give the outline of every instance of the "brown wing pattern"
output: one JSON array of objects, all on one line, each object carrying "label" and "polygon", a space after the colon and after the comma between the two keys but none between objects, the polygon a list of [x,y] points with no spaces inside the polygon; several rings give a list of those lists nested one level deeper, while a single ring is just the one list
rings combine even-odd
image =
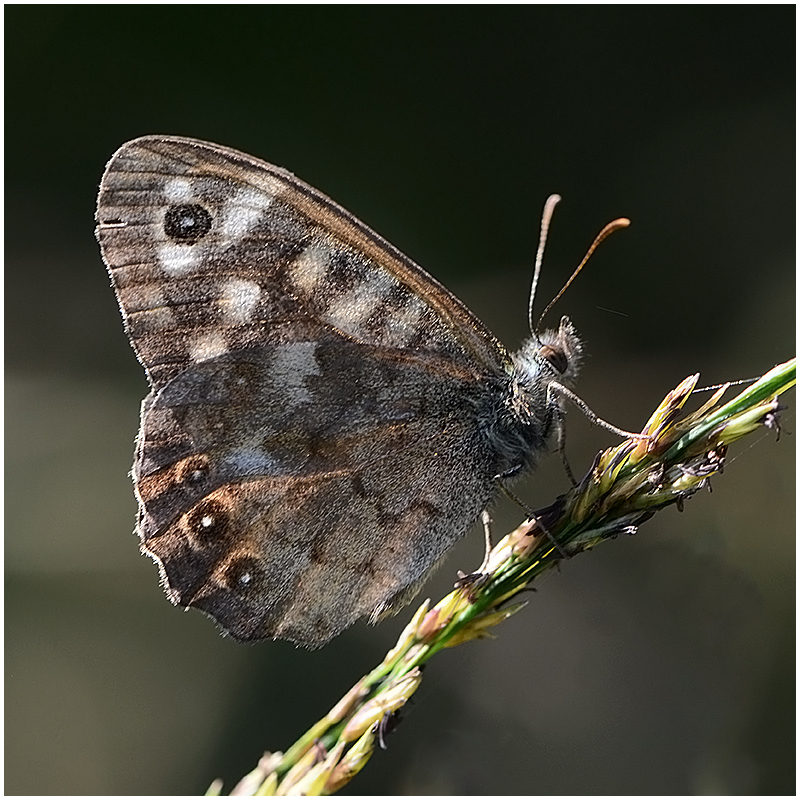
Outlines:
[{"label": "brown wing pattern", "polygon": [[145,137],[125,144],[111,159],[102,180],[98,203],[98,236],[133,346],[157,389],[190,362],[265,342],[308,313],[356,340],[385,347],[412,348],[442,355],[453,365],[474,372],[477,367],[510,369],[506,351],[472,313],[428,274],[342,208],[283,169],[217,145],[173,137]]},{"label": "brown wing pattern", "polygon": [[133,347],[147,372],[152,391],[143,405],[134,471],[142,549],[158,562],[170,600],[207,611],[238,639],[285,638],[310,646],[321,645],[360,616],[379,612],[417,583],[471,524],[492,495],[499,466],[486,444],[485,431],[500,415],[510,369],[509,355],[479,321],[435,280],[339,206],[286,171],[217,145],[171,137],[147,137],[125,144],[108,163],[98,199],[98,237]]},{"label": "brown wing pattern", "polygon": [[[493,413],[494,395],[470,380],[459,381],[416,360],[363,355],[364,347],[330,333],[314,342],[287,342],[268,352],[222,357],[188,368],[145,407],[135,474],[142,511],[140,526],[144,549],[158,560],[172,601],[206,610],[238,639],[280,637],[311,646],[322,644],[359,617],[379,611],[432,568],[450,546],[463,535],[492,495],[497,465],[487,457],[477,418]],[[292,360],[298,380],[291,386],[282,380],[274,362]]]}]

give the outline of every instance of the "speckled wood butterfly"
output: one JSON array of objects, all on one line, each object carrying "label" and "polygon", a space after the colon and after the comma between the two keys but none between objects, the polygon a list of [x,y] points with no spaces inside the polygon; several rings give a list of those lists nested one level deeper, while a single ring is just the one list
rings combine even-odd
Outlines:
[{"label": "speckled wood butterfly", "polygon": [[512,356],[462,303],[422,269],[329,198],[282,169],[225,147],[180,137],[148,136],[124,144],[109,161],[98,193],[97,234],[133,348],[146,371],[151,391],[143,403],[133,471],[142,550],[157,562],[170,601],[207,612],[235,639],[284,638],[309,647],[321,646],[364,614],[374,619],[401,606],[497,494],[501,482],[533,468],[560,426],[562,400],[577,374],[582,345],[566,317],[557,330],[535,334]]}]

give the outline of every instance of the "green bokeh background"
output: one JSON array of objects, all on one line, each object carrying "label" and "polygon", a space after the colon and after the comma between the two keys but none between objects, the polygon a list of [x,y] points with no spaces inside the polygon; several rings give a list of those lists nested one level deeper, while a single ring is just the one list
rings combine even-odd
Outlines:
[{"label": "green bokeh background", "polygon": [[[6,8],[6,792],[13,794],[189,794],[222,776],[228,789],[268,749],[284,749],[382,656],[414,608],[375,629],[360,623],[320,652],[300,651],[283,642],[243,646],[220,637],[209,619],[170,607],[132,534],[134,503],[127,476],[145,379],[127,344],[92,231],[96,188],[106,160],[123,141],[149,132],[178,134],[218,141],[286,167],[345,206],[444,282],[512,348],[525,335],[527,293],[542,203],[549,192],[562,193],[548,248],[540,298],[552,297],[604,222],[624,214],[634,224],[604,245],[553,314],[570,313],[591,351],[578,390],[598,413],[624,428],[639,427],[663,394],[696,370],[706,383],[758,375],[794,353],[794,8],[790,6],[277,7],[185,6],[12,6]],[[711,494],[694,497],[683,515],[668,509],[638,532],[573,560],[543,582],[527,610],[500,628],[497,641],[470,644],[437,656],[396,734],[349,788],[354,794],[794,794],[794,411],[784,415],[785,435],[739,446]],[[570,411],[568,453],[576,473],[614,439]],[[481,536],[474,530],[424,591],[436,598],[482,558]],[[520,491],[531,505],[544,505],[567,486],[557,458],[550,458]],[[496,511],[498,533],[518,523],[522,512],[503,502]]]}]

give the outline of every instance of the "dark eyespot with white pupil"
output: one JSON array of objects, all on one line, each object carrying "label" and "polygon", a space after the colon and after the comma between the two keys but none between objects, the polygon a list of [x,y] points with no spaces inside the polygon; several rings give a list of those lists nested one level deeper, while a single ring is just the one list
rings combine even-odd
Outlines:
[{"label": "dark eyespot with white pupil", "polygon": [[206,209],[198,204],[174,205],[167,210],[164,221],[164,232],[172,239],[180,243],[193,244],[203,237],[210,231],[212,224],[212,217]]},{"label": "dark eyespot with white pupil", "polygon": [[189,515],[188,522],[189,529],[196,541],[203,546],[221,546],[231,533],[229,512],[223,503],[210,499],[206,499],[197,505]]},{"label": "dark eyespot with white pupil", "polygon": [[261,576],[261,572],[257,560],[251,557],[245,556],[236,559],[224,569],[223,578],[227,586],[231,589],[237,589],[243,591],[249,589],[254,586]]},{"label": "dark eyespot with white pupil", "polygon": [[566,371],[568,367],[568,360],[563,350],[555,348],[550,345],[543,345],[539,351],[539,355],[547,361],[558,373],[563,375]]},{"label": "dark eyespot with white pupil", "polygon": [[187,485],[192,488],[199,488],[208,481],[210,471],[207,457],[201,456],[194,456],[186,460],[180,464],[177,475],[178,481]]}]

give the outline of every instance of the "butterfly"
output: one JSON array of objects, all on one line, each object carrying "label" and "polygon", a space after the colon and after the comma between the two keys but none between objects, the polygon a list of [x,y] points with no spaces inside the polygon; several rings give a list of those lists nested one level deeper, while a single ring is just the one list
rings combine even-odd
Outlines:
[{"label": "butterfly", "polygon": [[102,177],[97,206],[97,235],[131,344],[146,373],[150,391],[143,402],[132,475],[138,504],[137,530],[143,552],[154,559],[171,602],[202,610],[238,641],[281,638],[309,647],[320,647],[363,615],[375,620],[400,608],[494,499],[505,481],[530,471],[550,447],[560,425],[563,400],[577,377],[583,344],[566,316],[557,329],[535,333],[512,355],[462,303],[419,266],[329,198],[285,170],[226,147],[182,137],[147,136],[125,143],[111,158]]}]

